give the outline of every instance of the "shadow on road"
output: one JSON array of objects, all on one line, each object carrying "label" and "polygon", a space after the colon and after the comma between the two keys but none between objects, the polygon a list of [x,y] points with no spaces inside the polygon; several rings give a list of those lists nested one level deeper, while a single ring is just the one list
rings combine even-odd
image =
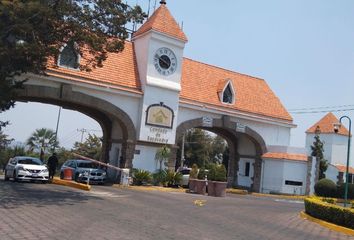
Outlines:
[{"label": "shadow on road", "polygon": [[58,206],[67,205],[74,205],[74,204],[86,202],[91,199],[96,199],[100,200],[101,198],[93,196],[89,196],[82,192],[48,184],[33,183],[27,182],[21,182],[19,183],[10,181],[6,183],[4,180],[0,180],[0,208],[5,208],[9,209],[13,208],[22,207],[26,205],[30,205],[38,207],[43,207],[49,205],[54,205]]}]

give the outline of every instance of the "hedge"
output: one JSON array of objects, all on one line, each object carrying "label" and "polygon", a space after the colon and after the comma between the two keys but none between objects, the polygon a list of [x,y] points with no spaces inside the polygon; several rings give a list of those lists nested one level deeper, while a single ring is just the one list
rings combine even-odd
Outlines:
[{"label": "hedge", "polygon": [[309,197],[304,200],[305,204],[305,212],[311,216],[316,218],[342,226],[354,229],[354,209],[346,208],[325,202],[321,198],[315,197]]},{"label": "hedge", "polygon": [[324,178],[324,179],[319,180],[315,185],[314,187],[316,195],[318,196],[325,197],[336,197],[337,193],[337,187],[335,183],[332,180]]}]

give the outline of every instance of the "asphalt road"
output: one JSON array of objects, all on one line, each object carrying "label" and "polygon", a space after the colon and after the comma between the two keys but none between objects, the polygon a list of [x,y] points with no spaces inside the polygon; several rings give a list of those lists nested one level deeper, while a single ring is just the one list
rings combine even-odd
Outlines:
[{"label": "asphalt road", "polygon": [[[303,208],[303,203],[295,201],[236,195],[229,195],[225,198],[218,198],[181,193],[153,192],[146,192],[103,186],[96,186],[89,192],[51,184],[22,183],[6,182],[0,180],[0,240],[25,239],[33,240],[42,239],[84,239],[134,240],[185,239],[191,240],[266,239],[353,239],[349,236],[329,230],[316,224],[300,218],[299,213]],[[195,200],[206,200],[205,205],[199,206],[195,204]]]}]

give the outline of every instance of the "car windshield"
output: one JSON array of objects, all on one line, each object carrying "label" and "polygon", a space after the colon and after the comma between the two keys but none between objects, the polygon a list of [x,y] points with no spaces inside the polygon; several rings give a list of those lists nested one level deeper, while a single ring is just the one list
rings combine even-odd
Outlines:
[{"label": "car windshield", "polygon": [[98,167],[98,165],[92,162],[78,162],[78,167],[81,168],[90,168],[97,169]]},{"label": "car windshield", "polygon": [[19,159],[18,161],[18,164],[27,164],[36,165],[40,165],[44,164],[38,159],[32,158],[27,158],[23,159]]}]

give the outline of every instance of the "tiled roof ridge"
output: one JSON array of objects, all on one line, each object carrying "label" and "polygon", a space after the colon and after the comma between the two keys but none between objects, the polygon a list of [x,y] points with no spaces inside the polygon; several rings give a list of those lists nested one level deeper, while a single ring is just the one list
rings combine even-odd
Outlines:
[{"label": "tiled roof ridge", "polygon": [[243,110],[245,109],[236,108],[232,105],[225,105],[221,106],[216,104],[211,103],[207,103],[196,100],[192,100],[188,98],[182,97],[180,97],[180,101],[183,100],[191,101],[191,102],[200,104],[205,105],[211,106],[219,108],[221,107],[226,110],[232,110],[241,112],[246,113],[250,113],[257,116],[262,117],[269,117],[275,119],[277,119],[290,122],[292,123],[293,120],[284,117],[284,118],[278,116],[272,115],[267,115],[263,113],[251,111]]},{"label": "tiled roof ridge", "polygon": [[[153,14],[145,21],[133,35],[133,37],[136,37],[152,30],[156,31],[160,33],[166,34],[173,37],[181,40],[185,42],[189,41],[188,40],[185,34],[177,22],[168,9],[165,4],[161,4],[159,8],[155,10]],[[161,20],[165,23],[161,25],[161,24],[162,23],[157,20]]]},{"label": "tiled roof ridge", "polygon": [[[214,65],[196,60],[187,57],[183,57],[183,59],[191,61],[197,63],[209,66],[210,67],[216,68],[227,72],[236,74],[244,76],[249,78],[256,79],[261,81],[265,81],[265,79],[258,77],[257,77],[250,75],[238,72],[233,70],[227,69],[224,67]],[[229,79],[231,78],[226,78]]]},{"label": "tiled roof ridge", "polygon": [[325,115],[318,121],[306,130],[305,133],[316,133],[316,129],[318,125],[321,131],[320,134],[333,134],[344,135],[348,135],[349,133],[348,129],[343,125],[342,125],[337,133],[335,132],[334,131],[334,130],[333,124],[340,121],[339,120],[333,113],[334,112],[329,112]]},{"label": "tiled roof ridge", "polygon": [[83,82],[89,82],[97,84],[97,85],[109,87],[111,86],[114,87],[116,86],[124,89],[131,90],[135,92],[142,93],[142,88],[140,87],[130,87],[122,84],[110,83],[109,83],[98,81],[96,79],[88,77],[80,76],[70,73],[64,72],[66,73],[59,71],[59,68],[51,68],[46,70],[46,74],[50,76],[56,76],[54,77],[63,76],[67,76],[69,79],[77,81],[80,81],[81,78]]}]

